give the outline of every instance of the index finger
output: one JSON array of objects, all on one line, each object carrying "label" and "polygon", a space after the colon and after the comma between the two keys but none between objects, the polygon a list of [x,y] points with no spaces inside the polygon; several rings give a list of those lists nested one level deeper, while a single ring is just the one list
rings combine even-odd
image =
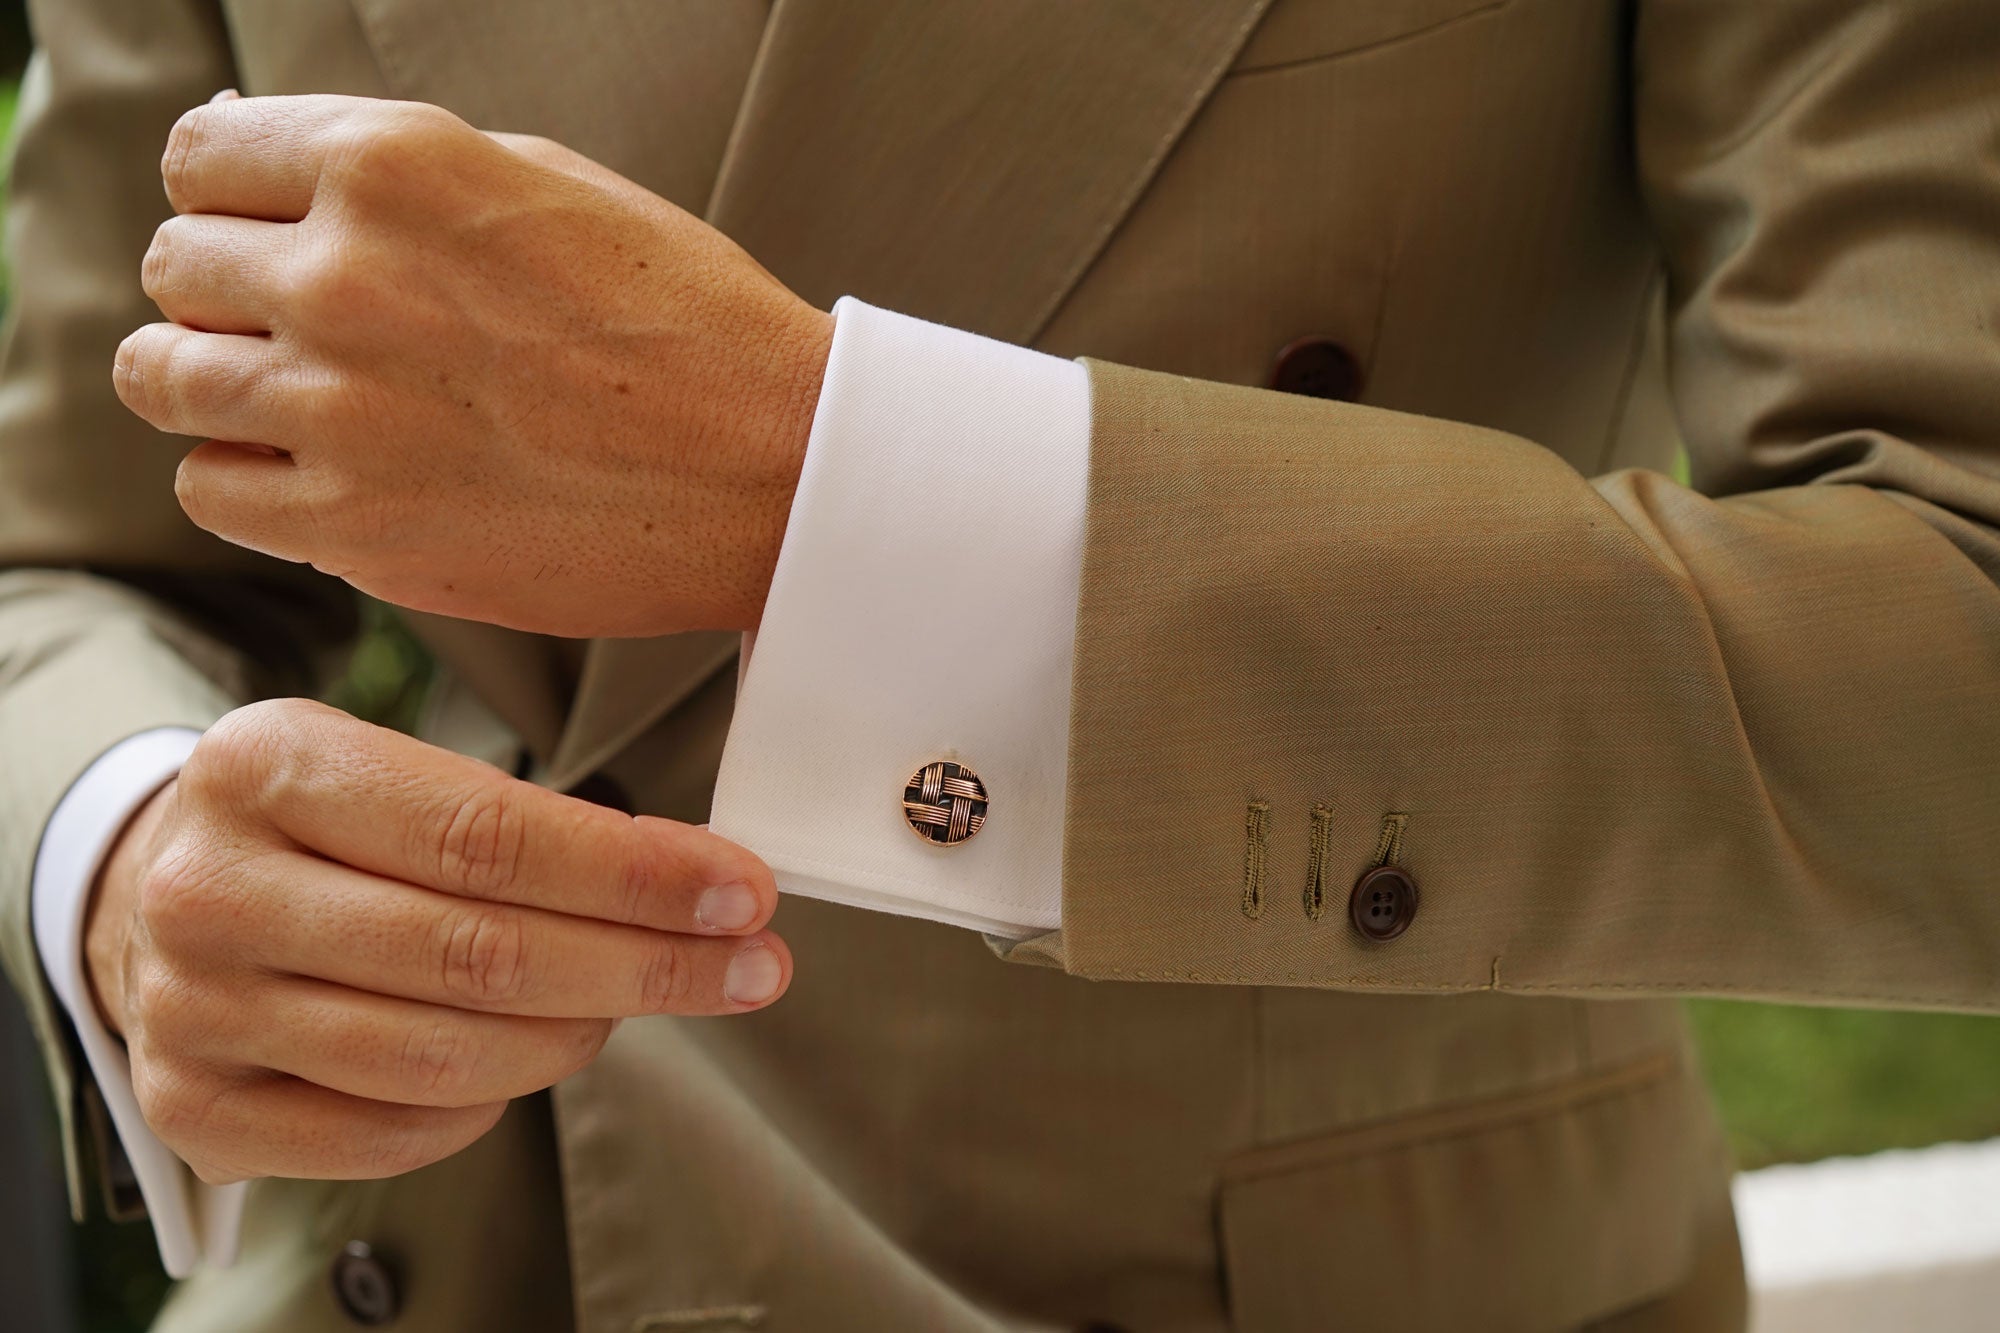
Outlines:
[{"label": "index finger", "polygon": [[776,888],[768,867],[747,850],[702,828],[654,817],[635,818],[507,776],[494,767],[317,705],[298,705],[286,723],[292,735],[264,749],[268,770],[261,782],[261,812],[279,832],[326,856],[365,871],[465,897],[506,902],[651,929],[704,934],[750,934],[765,925],[776,905]]},{"label": "index finger", "polygon": [[297,222],[310,212],[326,162],[377,132],[385,133],[416,111],[415,106],[347,96],[315,94],[218,99],[184,113],[171,130],[161,163],[162,179],[170,202],[178,213],[218,213],[279,222]]}]

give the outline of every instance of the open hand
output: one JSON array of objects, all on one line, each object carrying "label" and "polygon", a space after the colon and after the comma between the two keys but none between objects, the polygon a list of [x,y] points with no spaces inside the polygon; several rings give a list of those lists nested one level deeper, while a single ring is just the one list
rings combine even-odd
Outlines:
[{"label": "open hand", "polygon": [[751,853],[704,830],[656,818],[626,816],[510,778],[493,768],[303,700],[273,700],[233,712],[205,733],[176,782],[151,802],[117,844],[96,889],[85,936],[88,975],[108,1024],[127,1040],[140,1110],[161,1139],[211,1184],[260,1175],[342,1179],[394,1175],[448,1156],[487,1132],[510,1099],[548,1086],[591,1061],[619,1017],[656,1014],[729,1015],[760,1008],[780,995],[791,977],[790,953],[765,927],[777,899],[770,873]]},{"label": "open hand", "polygon": [[236,543],[320,568],[397,605],[567,636],[646,635],[696,628],[751,628],[759,618],[790,507],[831,339],[831,318],[793,295],[719,232],[615,173],[545,140],[485,135],[438,107],[334,96],[223,99],[187,113],[171,132],[162,175],[177,216],[161,226],[144,263],[142,284],[170,321],[141,327],[120,346],[113,379],[127,406],[163,431],[209,438],[180,467],[177,494],[194,522]]}]

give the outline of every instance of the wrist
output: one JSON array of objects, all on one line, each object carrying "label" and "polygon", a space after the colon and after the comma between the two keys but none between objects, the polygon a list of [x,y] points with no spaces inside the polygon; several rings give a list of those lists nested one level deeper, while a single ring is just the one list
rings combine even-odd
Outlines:
[{"label": "wrist", "polygon": [[797,318],[790,322],[771,357],[776,374],[769,415],[762,417],[758,447],[764,461],[759,473],[765,479],[749,527],[742,588],[729,614],[730,628],[753,630],[760,622],[790,517],[824,381],[833,337],[833,316],[800,302]]}]

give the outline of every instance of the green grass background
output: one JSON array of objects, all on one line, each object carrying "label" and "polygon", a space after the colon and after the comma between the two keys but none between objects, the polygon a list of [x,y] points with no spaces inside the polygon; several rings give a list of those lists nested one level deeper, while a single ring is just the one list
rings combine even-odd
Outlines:
[{"label": "green grass background", "polygon": [[[2000,1018],[1845,1010],[1699,1000],[1687,1004],[1703,1059],[1739,1162],[1746,1167],[2000,1135]],[[86,1333],[131,1333],[145,1324],[166,1286],[144,1226],[114,1227],[100,1221],[88,1225],[80,1241],[78,1285]],[[328,698],[353,712],[407,727],[430,669],[424,653],[387,612],[373,607],[349,670]],[[11,124],[15,98],[13,85],[0,85],[0,130]]]}]

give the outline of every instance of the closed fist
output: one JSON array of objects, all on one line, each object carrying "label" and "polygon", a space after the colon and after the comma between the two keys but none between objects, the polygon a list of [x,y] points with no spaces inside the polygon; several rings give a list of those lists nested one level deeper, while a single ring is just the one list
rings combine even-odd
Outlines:
[{"label": "closed fist", "polygon": [[407,607],[574,637],[755,626],[777,558],[831,341],[831,317],[794,296],[719,232],[616,174],[548,141],[483,134],[435,106],[327,96],[221,100],[184,115],[166,147],[162,175],[177,216],[161,226],[144,262],[142,283],[168,320],[136,330],[119,348],[113,382],[128,407],[164,431],[209,438],[182,463],[176,488],[194,522],[234,542],[336,574],[369,594]]}]

